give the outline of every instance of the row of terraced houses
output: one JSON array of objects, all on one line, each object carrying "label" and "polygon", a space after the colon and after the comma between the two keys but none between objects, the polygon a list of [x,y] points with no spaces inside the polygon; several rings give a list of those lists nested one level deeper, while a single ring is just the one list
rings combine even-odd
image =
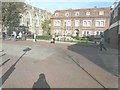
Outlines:
[{"label": "row of terraced houses", "polygon": [[106,7],[108,8],[100,8],[94,7],[96,8],[92,8],[76,9],[60,10],[56,10],[54,14],[51,17],[51,34],[60,35],[60,36],[65,35],[66,37],[69,36],[76,36],[76,33],[79,33],[79,37],[89,36],[93,35],[94,36],[98,36],[104,32],[109,26],[109,22],[110,18],[109,14],[110,12],[110,8]]}]

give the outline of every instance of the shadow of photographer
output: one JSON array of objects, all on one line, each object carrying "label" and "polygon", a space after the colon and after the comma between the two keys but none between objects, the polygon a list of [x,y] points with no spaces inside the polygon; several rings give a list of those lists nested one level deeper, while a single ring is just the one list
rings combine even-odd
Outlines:
[{"label": "shadow of photographer", "polygon": [[39,79],[34,83],[32,88],[34,88],[31,90],[36,90],[40,88],[44,88],[48,90],[50,90],[50,87],[46,80],[46,78],[44,74],[45,73],[41,73],[39,76]]}]

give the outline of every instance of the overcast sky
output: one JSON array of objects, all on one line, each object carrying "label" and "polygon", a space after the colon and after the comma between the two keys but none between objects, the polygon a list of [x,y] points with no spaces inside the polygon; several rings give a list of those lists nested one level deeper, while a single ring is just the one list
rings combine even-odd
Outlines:
[{"label": "overcast sky", "polygon": [[25,0],[26,3],[39,8],[47,10],[53,13],[54,13],[55,10],[59,10],[72,9],[88,8],[93,8],[94,6],[101,7],[109,7],[117,0]]}]

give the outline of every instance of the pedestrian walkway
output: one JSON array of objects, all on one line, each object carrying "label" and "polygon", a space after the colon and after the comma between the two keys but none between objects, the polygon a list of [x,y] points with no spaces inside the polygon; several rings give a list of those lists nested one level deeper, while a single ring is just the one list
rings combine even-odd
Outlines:
[{"label": "pedestrian walkway", "polygon": [[[47,83],[49,84],[51,88],[99,88],[103,88],[103,86],[107,88],[114,88],[118,87],[118,78],[106,70],[104,70],[104,64],[108,63],[108,69],[111,70],[109,67],[110,63],[107,62],[109,61],[108,57],[111,55],[109,55],[110,51],[106,52],[102,51],[102,52],[97,53],[98,48],[99,47],[94,44],[84,44],[86,45],[78,44],[72,44],[74,45],[66,44],[53,44],[40,41],[41,42],[25,41],[14,41],[10,40],[12,41],[3,41],[3,48],[6,52],[8,56],[7,57],[11,59],[2,67],[4,67],[4,71],[3,76],[7,76],[7,79],[4,79],[4,83],[1,87],[8,88],[31,88],[35,82],[37,82],[40,75],[42,71],[45,74]],[[30,52],[24,54],[23,49],[27,48],[27,47],[31,48]],[[106,55],[107,60],[106,60],[104,55]],[[9,75],[6,71],[10,72]],[[82,65],[82,68],[78,67]],[[100,62],[101,66],[97,64],[99,64]],[[85,72],[86,69],[88,73]],[[24,57],[20,57],[24,55]],[[16,65],[16,61],[18,62]],[[108,55],[105,54],[108,53]],[[112,64],[111,67],[112,69]],[[18,82],[15,81],[20,81]]]},{"label": "pedestrian walkway", "polygon": [[117,49],[107,48],[107,51],[103,50],[104,51],[98,51],[98,55],[99,55],[102,61],[105,65],[108,71],[112,72],[113,74],[119,77],[120,76],[118,72],[118,50]]}]

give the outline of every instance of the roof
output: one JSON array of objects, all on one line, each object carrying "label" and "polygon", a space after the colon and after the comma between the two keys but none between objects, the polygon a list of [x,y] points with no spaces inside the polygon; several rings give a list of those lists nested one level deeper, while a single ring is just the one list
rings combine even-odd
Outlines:
[{"label": "roof", "polygon": [[102,9],[106,9],[110,10],[110,7],[102,7],[98,8],[96,7],[94,8],[86,8],[76,9],[72,9],[60,10],[56,10],[55,12],[68,11],[73,11],[86,10],[90,10],[99,9],[97,10]]}]

